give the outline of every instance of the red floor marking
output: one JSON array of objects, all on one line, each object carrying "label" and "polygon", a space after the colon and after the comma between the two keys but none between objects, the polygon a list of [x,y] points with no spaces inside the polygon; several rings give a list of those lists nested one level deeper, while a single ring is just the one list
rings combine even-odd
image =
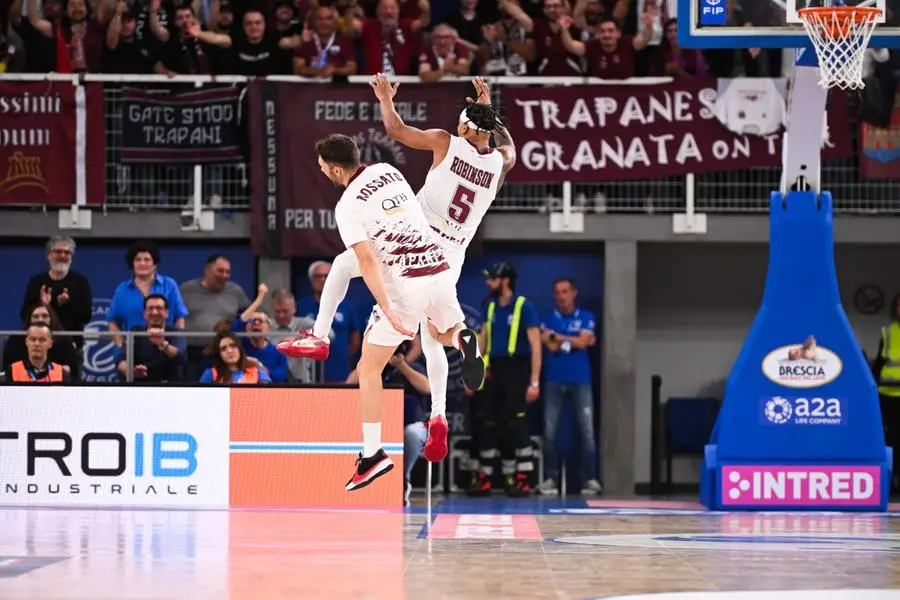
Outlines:
[{"label": "red floor marking", "polygon": [[534,516],[528,515],[465,514],[461,515],[444,514],[438,515],[430,530],[429,539],[489,539],[512,540],[541,540],[542,536],[537,522]]}]

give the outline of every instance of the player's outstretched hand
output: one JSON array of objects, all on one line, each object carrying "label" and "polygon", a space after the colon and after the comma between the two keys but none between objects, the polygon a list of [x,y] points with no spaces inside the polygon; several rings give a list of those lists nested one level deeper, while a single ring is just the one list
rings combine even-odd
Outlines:
[{"label": "player's outstretched hand", "polygon": [[395,330],[403,335],[411,338],[416,337],[414,333],[405,328],[401,320],[389,308],[381,307],[383,313]]},{"label": "player's outstretched hand", "polygon": [[380,101],[387,99],[392,99],[396,93],[400,83],[397,83],[392,86],[387,77],[383,73],[378,73],[371,78],[370,85],[374,91],[376,98]]},{"label": "player's outstretched hand", "polygon": [[472,82],[477,93],[475,99],[469,98],[466,99],[468,103],[477,103],[489,105],[491,104],[490,90],[486,82],[480,77],[476,77]]}]

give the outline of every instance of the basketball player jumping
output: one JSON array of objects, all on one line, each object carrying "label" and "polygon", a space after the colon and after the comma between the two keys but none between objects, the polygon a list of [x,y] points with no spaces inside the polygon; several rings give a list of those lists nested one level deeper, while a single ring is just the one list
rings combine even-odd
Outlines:
[{"label": "basketball player jumping", "polygon": [[[467,248],[502,183],[516,162],[516,150],[509,132],[499,122],[491,105],[489,88],[481,78],[474,79],[476,98],[461,112],[456,137],[441,129],[422,130],[406,125],[395,110],[393,100],[399,84],[392,86],[384,75],[373,76],[371,84],[381,105],[382,120],[389,135],[410,148],[432,151],[433,163],[418,197],[433,236],[443,249],[450,265],[454,284],[458,281]],[[361,275],[355,252],[345,251],[335,259],[323,290],[318,315],[312,332],[300,331],[296,339],[283,341],[277,348],[289,356],[325,360],[329,354],[328,333],[338,306],[346,294],[351,279]],[[449,366],[442,344],[430,331],[429,323],[422,321],[421,326],[422,351],[426,358],[432,405],[428,437],[423,453],[427,460],[435,462],[443,460],[447,453],[446,391]],[[464,362],[462,376],[464,383],[473,390],[481,386],[484,366]],[[497,147],[493,150],[489,147],[492,133]]]},{"label": "basketball player jumping", "polygon": [[452,346],[463,354],[463,370],[470,377],[477,374],[479,383],[483,379],[484,365],[479,352],[476,333],[464,326],[464,316],[456,296],[456,280],[444,252],[432,237],[427,220],[404,176],[393,166],[383,163],[361,167],[359,149],[353,139],[344,135],[332,135],[316,143],[316,152],[321,171],[338,187],[344,190],[335,210],[335,218],[342,241],[355,255],[359,271],[376,302],[364,335],[361,356],[357,369],[360,389],[364,451],[359,456],[356,469],[345,487],[347,491],[362,488],[392,469],[393,463],[381,447],[381,428],[383,395],[382,372],[399,344],[415,337],[414,330],[427,319],[430,333],[439,346]]}]

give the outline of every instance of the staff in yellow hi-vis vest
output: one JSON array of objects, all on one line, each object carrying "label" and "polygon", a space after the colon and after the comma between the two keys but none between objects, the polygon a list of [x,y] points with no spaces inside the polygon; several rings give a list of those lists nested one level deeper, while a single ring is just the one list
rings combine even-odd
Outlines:
[{"label": "staff in yellow hi-vis vest", "polygon": [[526,417],[527,405],[538,400],[541,362],[540,322],[534,305],[524,296],[515,294],[516,269],[508,263],[500,263],[485,272],[486,281],[492,295],[484,313],[484,324],[479,335],[487,370],[483,389],[473,399],[473,426],[477,428],[479,468],[467,493],[474,496],[489,495],[493,487],[494,463],[497,456],[501,455],[505,487],[508,495],[518,497],[531,495],[532,484],[530,477],[534,469],[530,433]]},{"label": "staff in yellow hi-vis vest", "polygon": [[886,444],[894,448],[893,472],[895,476],[893,481],[898,482],[898,467],[900,467],[900,293],[894,299],[891,305],[891,312],[892,320],[890,324],[882,328],[879,347],[872,366],[873,374],[878,385],[878,389]]}]

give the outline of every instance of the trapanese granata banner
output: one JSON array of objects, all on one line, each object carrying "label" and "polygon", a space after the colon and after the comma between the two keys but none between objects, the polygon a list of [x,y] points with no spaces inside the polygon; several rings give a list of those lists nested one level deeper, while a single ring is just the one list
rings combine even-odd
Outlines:
[{"label": "trapanese granata banner", "polygon": [[[647,85],[624,85],[545,87],[505,86],[502,93],[510,130],[518,148],[519,160],[509,179],[525,182],[635,180],[691,173],[701,173],[780,165],[783,128],[777,125],[784,111],[782,99],[744,93],[731,102],[746,102],[747,109],[731,104],[732,112],[740,119],[756,109],[760,122],[778,120],[772,132],[764,135],[734,133],[716,118],[722,109],[715,80],[684,78],[671,83]],[[832,93],[829,98],[827,139],[822,150],[824,158],[845,158],[852,154],[846,97],[841,93]]]}]

